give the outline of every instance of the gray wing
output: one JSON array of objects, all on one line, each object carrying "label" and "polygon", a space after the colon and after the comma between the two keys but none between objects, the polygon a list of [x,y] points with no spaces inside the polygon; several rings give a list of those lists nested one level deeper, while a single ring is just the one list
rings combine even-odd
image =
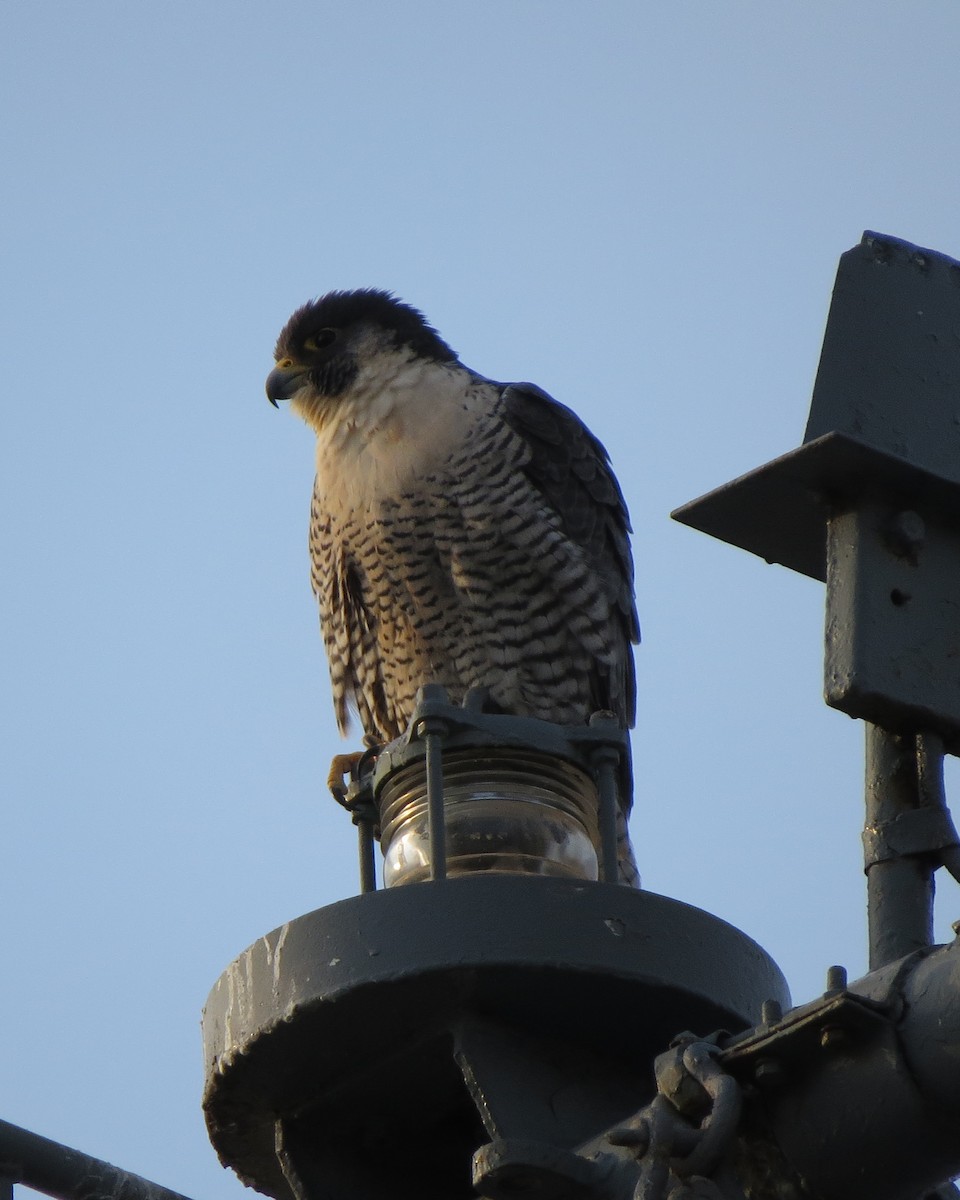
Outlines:
[{"label": "gray wing", "polygon": [[596,679],[600,706],[611,710],[630,728],[635,723],[636,681],[631,645],[640,642],[639,624],[634,598],[634,570],[629,538],[631,530],[626,504],[604,447],[575,414],[531,383],[504,385],[501,395],[506,421],[528,446],[531,455],[525,469],[529,478],[557,514],[568,537],[583,550],[596,577],[617,615],[615,668],[611,676]]}]

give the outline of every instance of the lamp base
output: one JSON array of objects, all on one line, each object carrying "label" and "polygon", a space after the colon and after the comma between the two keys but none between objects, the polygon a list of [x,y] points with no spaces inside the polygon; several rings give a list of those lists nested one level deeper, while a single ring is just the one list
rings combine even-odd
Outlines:
[{"label": "lamp base", "polygon": [[637,1110],[653,1093],[652,1059],[682,1030],[745,1029],[758,1021],[764,999],[790,1006],[786,984],[776,964],[743,933],[713,916],[674,900],[623,886],[541,877],[480,874],[365,894],[300,917],[258,940],[227,969],[212,991],[203,1016],[206,1081],[204,1105],[210,1137],[219,1155],[247,1183],[280,1200],[341,1197],[351,1200],[476,1197],[470,1181],[471,1156],[492,1137],[525,1139],[570,1150]]}]

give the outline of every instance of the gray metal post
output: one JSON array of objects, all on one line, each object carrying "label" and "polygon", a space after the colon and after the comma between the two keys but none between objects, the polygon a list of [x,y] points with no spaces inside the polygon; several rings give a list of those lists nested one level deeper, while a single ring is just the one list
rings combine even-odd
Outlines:
[{"label": "gray metal post", "polygon": [[358,832],[358,846],[360,887],[362,893],[372,892],[376,890],[375,844],[373,824],[372,820],[360,819],[356,821]]},{"label": "gray metal post", "polygon": [[447,876],[446,830],[443,782],[443,723],[428,720],[422,723],[425,746],[425,756],[430,862],[430,878],[434,881],[444,881]]},{"label": "gray metal post", "polygon": [[673,515],[686,523],[826,583],[825,698],[829,704],[867,723],[865,862],[868,878],[871,965],[877,966],[930,943],[933,872],[942,861],[960,875],[956,837],[937,778],[943,750],[960,755],[960,691],[957,662],[957,631],[960,626],[960,426],[955,418],[960,372],[956,331],[960,326],[960,263],[893,238],[867,233],[860,244],[841,257],[803,446],[685,506]]},{"label": "gray metal post", "polygon": [[918,809],[921,798],[917,738],[892,734],[866,721],[865,726],[865,789],[866,813],[865,834],[870,969],[875,969],[931,944],[933,939],[934,861],[930,856],[912,855],[878,858],[869,852],[871,832],[881,830]]},{"label": "gray metal post", "polygon": [[[942,753],[960,754],[960,425],[956,413],[960,388],[960,262],[896,239],[868,232],[840,261],[803,445],[676,511],[677,520],[826,583],[824,696],[828,704],[866,723],[866,819],[864,836],[871,969],[911,971],[912,956],[930,953],[934,872],[941,864],[960,877],[960,845],[942,792]],[[934,1099],[932,1077],[909,1095],[919,1076],[893,1053],[907,1030],[919,1045],[932,1041],[953,1065],[960,1051],[955,1035],[940,1037],[960,993],[953,949],[943,968],[951,980],[933,1003],[890,1004],[887,1051],[875,1053],[869,1070],[858,1074],[870,1022],[881,1015],[868,1004],[815,1031],[830,1056],[808,1094],[797,1073],[814,1047],[800,1017],[787,1014],[779,1059],[776,1038],[761,1036],[757,1079],[780,1078],[782,1090],[772,1105],[782,1116],[778,1138],[816,1195],[913,1198],[919,1189],[958,1171],[947,1110]]]}]

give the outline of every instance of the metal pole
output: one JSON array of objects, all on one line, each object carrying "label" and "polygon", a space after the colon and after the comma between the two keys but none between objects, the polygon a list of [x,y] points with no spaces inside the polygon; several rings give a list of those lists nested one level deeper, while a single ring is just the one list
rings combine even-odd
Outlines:
[{"label": "metal pole", "polygon": [[428,825],[431,880],[438,881],[445,880],[447,875],[446,854],[446,829],[445,825],[442,754],[444,726],[442,722],[431,720],[423,722],[421,727],[425,743],[425,760],[428,813]]},{"label": "metal pole", "polygon": [[358,833],[359,870],[361,894],[375,891],[377,887],[376,878],[373,821],[366,817],[355,817]]},{"label": "metal pole", "polygon": [[29,1188],[63,1200],[88,1200],[92,1196],[100,1200],[187,1200],[182,1195],[110,1164],[6,1122],[0,1120],[0,1161],[4,1178],[9,1183],[16,1167],[15,1180]]},{"label": "metal pole", "polygon": [[[868,853],[865,865],[867,880],[870,969],[874,970],[933,943],[934,863],[928,858],[913,854],[876,859]],[[919,807],[923,799],[916,736],[896,735],[866,721],[865,845],[876,839],[890,824]]]},{"label": "metal pole", "polygon": [[606,883],[619,883],[617,819],[618,792],[615,772],[620,759],[615,750],[607,748],[596,753],[594,760],[597,764],[597,774],[599,809],[600,854],[600,881]]}]

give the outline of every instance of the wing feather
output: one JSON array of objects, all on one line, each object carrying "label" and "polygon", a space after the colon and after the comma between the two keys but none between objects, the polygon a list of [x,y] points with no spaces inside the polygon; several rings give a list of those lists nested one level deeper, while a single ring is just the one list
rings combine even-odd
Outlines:
[{"label": "wing feather", "polygon": [[524,441],[530,451],[525,473],[558,516],[566,536],[581,548],[619,618],[615,634],[618,639],[615,677],[605,681],[610,707],[630,727],[635,723],[636,681],[631,645],[640,642],[639,624],[634,597],[634,572],[630,541],[631,526],[624,497],[612,469],[606,449],[575,414],[532,383],[504,385],[501,396],[506,421]]}]

